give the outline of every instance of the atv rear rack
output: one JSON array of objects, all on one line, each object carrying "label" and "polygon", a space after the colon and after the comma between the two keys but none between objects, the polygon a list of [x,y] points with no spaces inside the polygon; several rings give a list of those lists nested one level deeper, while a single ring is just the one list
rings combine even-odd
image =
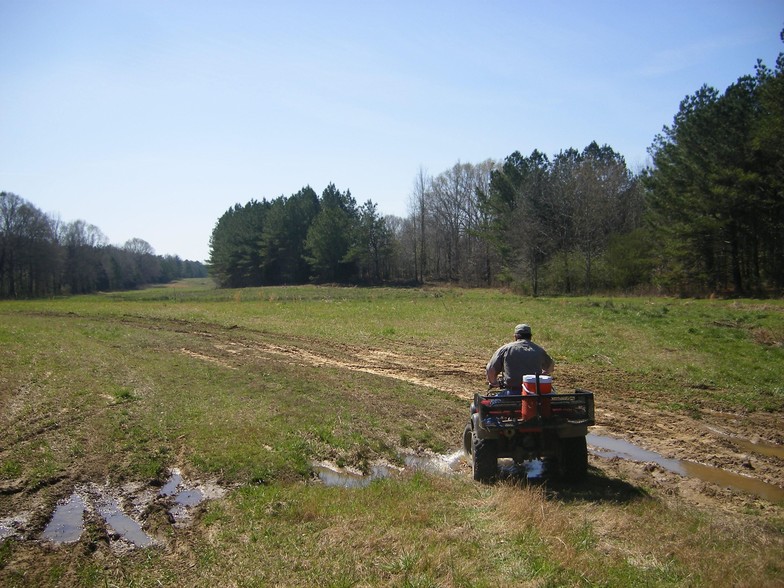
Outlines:
[{"label": "atv rear rack", "polygon": [[479,425],[488,430],[545,429],[554,429],[565,425],[584,426],[594,426],[594,393],[577,388],[574,393],[559,393],[535,395],[487,395],[475,394],[473,406],[473,410],[479,413]]}]

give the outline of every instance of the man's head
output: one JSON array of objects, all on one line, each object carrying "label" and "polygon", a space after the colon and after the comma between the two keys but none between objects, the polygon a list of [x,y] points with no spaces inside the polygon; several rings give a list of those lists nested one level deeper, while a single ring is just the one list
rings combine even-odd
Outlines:
[{"label": "man's head", "polygon": [[515,328],[514,334],[516,339],[530,339],[532,334],[531,331],[531,327],[527,324],[518,324]]}]

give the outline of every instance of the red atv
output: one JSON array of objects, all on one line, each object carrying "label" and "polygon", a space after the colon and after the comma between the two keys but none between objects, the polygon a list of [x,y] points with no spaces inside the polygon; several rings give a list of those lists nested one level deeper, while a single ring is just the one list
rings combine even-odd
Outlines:
[{"label": "red atv", "polygon": [[470,408],[470,417],[464,431],[463,444],[465,452],[472,457],[473,479],[482,482],[490,482],[498,476],[498,458],[512,458],[517,465],[536,459],[552,461],[562,479],[573,481],[583,478],[587,472],[587,451],[586,438],[588,427],[594,425],[594,398],[592,392],[578,389],[573,393],[554,393],[550,376],[525,376],[523,388],[520,392],[505,390],[485,395],[476,394]]}]

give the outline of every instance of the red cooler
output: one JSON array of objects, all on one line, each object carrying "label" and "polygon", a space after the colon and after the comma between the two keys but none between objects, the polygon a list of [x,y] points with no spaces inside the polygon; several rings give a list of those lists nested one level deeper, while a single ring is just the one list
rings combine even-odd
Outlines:
[{"label": "red cooler", "polygon": [[[522,419],[527,420],[534,418],[538,415],[537,406],[541,400],[541,417],[551,417],[551,404],[549,398],[536,398],[537,392],[537,375],[525,375],[523,378],[523,388],[522,392],[523,396],[532,396],[529,398],[523,398],[522,405]],[[548,395],[552,393],[552,376],[540,375],[538,378],[538,395]]]}]

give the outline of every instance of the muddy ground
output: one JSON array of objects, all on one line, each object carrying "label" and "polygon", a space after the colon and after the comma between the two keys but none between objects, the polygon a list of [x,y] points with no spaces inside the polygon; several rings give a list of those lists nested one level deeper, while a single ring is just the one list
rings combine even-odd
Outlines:
[{"label": "muddy ground", "polygon": [[[561,363],[554,373],[556,386],[563,391],[583,388],[595,392],[597,425],[590,432],[601,436],[622,439],[669,459],[694,462],[784,490],[784,420],[781,414],[726,412],[708,403],[697,403],[698,409],[687,415],[660,409],[656,403],[667,401],[666,394],[645,396],[633,392],[623,373],[591,372]],[[384,346],[372,349],[354,347],[329,341],[267,335],[236,329],[215,328],[191,332],[185,324],[159,325],[149,328],[168,328],[187,332],[195,344],[178,349],[182,354],[231,369],[238,369],[247,362],[272,359],[297,366],[307,364],[370,373],[448,392],[466,400],[466,407],[475,392],[483,390],[483,369],[486,358],[449,356],[426,345],[385,341]],[[622,480],[646,491],[656,491],[657,495],[685,501],[697,507],[730,515],[748,512],[750,508],[778,517],[784,515],[782,502],[766,500],[753,493],[733,489],[721,483],[678,474],[652,462],[603,457],[594,452],[590,455],[590,466],[599,470],[608,478]],[[23,538],[33,538],[46,524],[56,500],[79,491],[78,481],[83,473],[47,481],[38,488],[25,487],[22,481],[0,482],[0,497],[5,504],[4,511],[17,513],[0,521],[0,531]],[[131,505],[139,502],[140,494],[154,494],[141,511],[129,514],[138,519],[157,518],[159,522],[148,527],[165,526],[172,500],[154,492],[159,481],[147,481],[147,486],[113,490],[120,501]],[[465,475],[470,475],[470,466],[466,463],[461,467]],[[461,441],[456,434],[454,450],[460,449]],[[192,480],[194,487],[205,481]],[[87,506],[88,516],[96,514]]]},{"label": "muddy ground", "polygon": [[[716,483],[674,473],[654,463],[590,456],[590,464],[612,477],[619,477],[643,488],[655,488],[706,508],[740,512],[752,506],[781,515],[782,504],[759,498],[754,494],[732,489],[722,484],[720,472],[737,475],[784,490],[784,417],[777,413],[744,413],[727,411],[706,401],[695,402],[697,409],[687,415],[662,409],[657,404],[669,401],[665,391],[659,397],[632,392],[627,374],[606,370],[592,372],[562,364],[557,366],[554,374],[556,386],[565,392],[580,388],[595,392],[597,424],[590,433],[626,440],[641,448],[655,452],[665,458],[703,464],[719,470]],[[469,402],[475,392],[483,390],[485,357],[460,357],[445,355],[442,349],[429,349],[428,345],[384,341],[384,348],[367,349],[334,343],[292,338],[287,341],[244,340],[203,332],[199,335],[212,341],[212,351],[181,349],[183,353],[232,368],[253,356],[270,356],[280,361],[288,358],[293,365],[327,366],[381,375],[452,393]],[[693,394],[698,397],[701,390],[695,389]],[[455,449],[460,447],[456,438]]]}]

